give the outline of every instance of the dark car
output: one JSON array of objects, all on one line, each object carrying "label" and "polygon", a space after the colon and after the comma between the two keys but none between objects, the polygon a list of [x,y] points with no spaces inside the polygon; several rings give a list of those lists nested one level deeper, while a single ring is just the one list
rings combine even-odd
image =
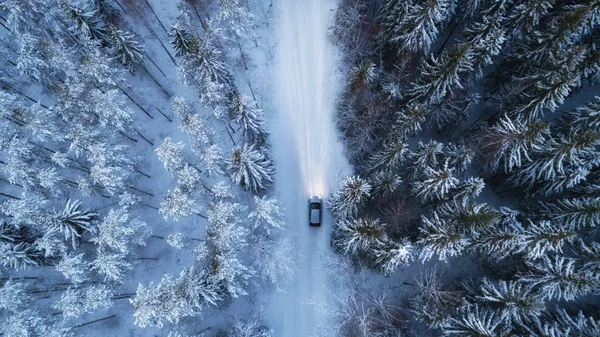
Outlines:
[{"label": "dark car", "polygon": [[322,201],[320,197],[314,196],[310,198],[309,199],[309,225],[312,226],[320,226],[321,224],[321,211]]}]

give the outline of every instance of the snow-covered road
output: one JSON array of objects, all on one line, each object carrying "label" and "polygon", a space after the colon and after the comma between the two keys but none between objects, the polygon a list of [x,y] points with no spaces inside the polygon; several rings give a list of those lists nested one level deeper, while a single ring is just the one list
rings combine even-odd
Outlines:
[{"label": "snow-covered road", "polygon": [[295,245],[298,272],[294,280],[273,296],[266,313],[268,323],[275,331],[275,336],[292,336],[307,337],[316,335],[318,325],[326,323],[321,321],[324,316],[319,313],[319,308],[328,301],[329,292],[326,288],[327,274],[324,259],[330,252],[329,241],[333,221],[325,210],[322,228],[308,228],[308,199],[310,195],[320,195],[326,202],[328,194],[338,186],[341,177],[349,173],[349,166],[346,159],[333,122],[334,106],[338,86],[335,75],[336,61],[336,50],[328,38],[327,31],[336,4],[336,0],[281,0],[278,4],[279,17],[276,29],[278,41],[275,63],[276,76],[275,83],[276,105],[279,109],[271,127],[272,151],[277,171],[275,188],[278,198],[286,209],[287,226],[285,235],[291,236]]}]

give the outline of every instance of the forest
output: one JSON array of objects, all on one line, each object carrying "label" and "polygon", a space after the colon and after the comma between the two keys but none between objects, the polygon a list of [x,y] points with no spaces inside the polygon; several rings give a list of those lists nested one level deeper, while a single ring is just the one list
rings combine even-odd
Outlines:
[{"label": "forest", "polygon": [[0,0],[0,337],[50,336],[285,337],[271,295],[283,294],[307,307],[310,315],[323,317],[314,336],[380,337],[421,336],[544,336],[559,337],[600,336],[600,181],[600,0],[335,0],[326,38],[337,51],[335,72],[339,88],[330,88],[335,100],[334,123],[353,174],[341,177],[336,189],[323,196],[326,222],[318,230],[327,234],[328,251],[312,258],[323,259],[327,304],[292,292],[290,285],[300,272],[297,227],[307,225],[290,217],[291,209],[307,207],[280,202],[277,175],[284,159],[274,157],[272,149],[284,140],[271,137],[275,121],[283,113],[275,98],[277,71],[280,31],[279,10],[311,0]]}]

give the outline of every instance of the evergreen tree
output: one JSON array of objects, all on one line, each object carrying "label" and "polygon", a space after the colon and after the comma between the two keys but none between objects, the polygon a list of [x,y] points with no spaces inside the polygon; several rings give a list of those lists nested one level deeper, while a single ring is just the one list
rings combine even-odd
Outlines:
[{"label": "evergreen tree", "polygon": [[72,201],[68,198],[65,208],[61,213],[57,213],[49,219],[47,226],[49,232],[56,232],[64,234],[65,241],[71,241],[73,248],[77,247],[78,241],[84,231],[93,232],[96,230],[93,220],[99,215],[88,209],[84,210],[80,209],[81,203],[79,200]]},{"label": "evergreen tree", "polygon": [[379,219],[365,219],[361,218],[349,220],[343,219],[336,222],[332,239],[332,244],[339,250],[346,254],[356,255],[360,252],[369,252],[373,250],[377,247],[381,246],[389,240],[385,230],[386,224],[381,223]]},{"label": "evergreen tree", "polygon": [[89,313],[103,307],[108,307],[112,305],[111,296],[112,298],[112,293],[109,288],[103,285],[92,286],[82,289],[75,289],[71,288],[67,290],[62,294],[61,298],[53,307],[62,312],[65,317],[77,317],[87,313]]},{"label": "evergreen tree", "polygon": [[346,218],[353,215],[356,215],[358,211],[358,207],[366,201],[370,197],[371,185],[366,181],[358,176],[351,176],[344,179],[340,188],[332,194],[328,201],[328,205],[332,212],[339,218]]},{"label": "evergreen tree", "polygon": [[425,168],[424,179],[413,183],[411,189],[411,193],[421,200],[423,202],[430,200],[440,199],[444,199],[449,193],[453,189],[457,186],[458,180],[453,175],[454,169],[448,167],[447,161],[442,168],[438,170],[428,167]]},{"label": "evergreen tree", "polygon": [[418,102],[423,102],[427,104],[439,104],[448,96],[458,89],[463,89],[466,82],[466,77],[474,70],[473,64],[476,53],[471,44],[466,43],[457,45],[449,51],[444,50],[439,58],[432,56],[430,60],[425,61],[422,65],[417,79],[412,85],[409,92],[413,97],[413,101]]},{"label": "evergreen tree", "polygon": [[171,44],[176,53],[175,52],[175,56],[179,57],[183,57],[194,54],[198,52],[198,42],[197,38],[190,33],[187,29],[175,25],[170,27]]},{"label": "evergreen tree", "polygon": [[412,162],[409,167],[411,175],[411,178],[416,179],[415,178],[423,176],[423,172],[427,170],[427,168],[436,168],[441,160],[443,155],[443,144],[434,140],[431,140],[427,143],[423,144],[420,140],[416,152],[410,154],[409,157]]},{"label": "evergreen tree", "polygon": [[172,191],[168,191],[167,195],[161,203],[159,213],[163,215],[163,218],[168,219],[169,215],[174,221],[178,221],[181,218],[198,213],[200,206],[197,201],[192,197],[187,189],[181,187],[177,187]]},{"label": "evergreen tree", "polygon": [[96,271],[104,277],[105,281],[112,282],[123,283],[125,276],[126,272],[132,269],[132,265],[126,259],[126,254],[114,254],[99,252],[96,258],[92,262],[91,269]]},{"label": "evergreen tree", "polygon": [[424,105],[412,103],[407,105],[405,109],[396,113],[395,117],[396,117],[395,121],[393,124],[393,130],[394,134],[400,137],[406,137],[410,133],[415,134],[422,130],[422,125],[426,120],[429,113],[428,109]]},{"label": "evergreen tree", "polygon": [[23,310],[30,303],[31,299],[27,290],[27,285],[23,282],[16,282],[9,278],[0,288],[0,310],[4,310],[15,313]]},{"label": "evergreen tree", "polygon": [[397,175],[388,170],[384,170],[376,173],[372,176],[369,183],[372,187],[371,194],[373,198],[385,198],[393,194],[398,186],[402,181]]},{"label": "evergreen tree", "polygon": [[390,275],[401,267],[407,266],[413,258],[414,247],[407,239],[399,243],[391,241],[387,241],[375,248],[372,254],[375,256],[375,263],[384,275]]},{"label": "evergreen tree", "polygon": [[127,254],[131,248],[132,244],[141,245],[145,245],[145,241],[149,238],[152,233],[152,229],[147,224],[131,214],[126,208],[115,209],[111,209],[104,219],[98,226],[98,234],[91,241],[102,247],[108,247],[123,254]]},{"label": "evergreen tree", "polygon": [[369,168],[374,171],[379,170],[388,170],[393,171],[399,168],[403,161],[408,150],[408,145],[401,139],[395,139],[384,143],[381,149],[373,154],[369,159]]},{"label": "evergreen tree", "polygon": [[478,235],[472,238],[468,248],[484,253],[487,256],[498,260],[503,259],[510,255],[516,254],[522,252],[525,248],[522,235],[523,229],[518,223],[513,223],[506,226],[490,227],[482,229],[478,232]]},{"label": "evergreen tree", "polygon": [[274,172],[273,164],[267,159],[263,153],[255,149],[254,145],[245,144],[241,147],[236,147],[231,157],[226,160],[227,166],[231,173],[234,181],[239,184],[245,189],[256,193],[264,190],[272,184]]},{"label": "evergreen tree", "polygon": [[600,284],[596,274],[590,271],[578,270],[575,259],[566,258],[561,256],[553,257],[543,256],[540,261],[529,263],[530,272],[521,275],[520,281],[524,282],[530,286],[535,287],[542,296],[549,300],[561,300],[572,301],[581,296],[587,295],[595,291]]},{"label": "evergreen tree", "polygon": [[242,127],[244,137],[248,143],[261,145],[265,142],[265,138],[268,133],[265,128],[265,121],[262,110],[258,108],[256,102],[249,97],[241,94],[237,94],[233,98],[230,104],[230,108],[234,117],[233,119]]},{"label": "evergreen tree", "polygon": [[112,52],[129,71],[132,72],[135,66],[142,63],[144,58],[145,48],[142,44],[138,42],[132,33],[118,29],[114,26],[110,26],[108,32],[108,39],[112,47]]},{"label": "evergreen tree", "polygon": [[229,336],[234,337],[272,337],[273,331],[267,328],[254,319],[240,321],[242,320],[237,320],[233,327],[230,330]]},{"label": "evergreen tree", "polygon": [[175,143],[171,141],[170,137],[166,137],[161,143],[161,144],[155,151],[160,159],[163,163],[165,168],[173,175],[179,171],[183,166],[184,162],[183,155],[183,150],[184,146],[183,142],[179,142]]},{"label": "evergreen tree", "polygon": [[600,198],[592,198],[582,197],[584,198],[560,199],[553,202],[540,202],[538,206],[532,209],[533,213],[547,219],[554,221],[558,221],[571,230],[579,230],[588,227],[595,227],[600,224]]},{"label": "evergreen tree", "polygon": [[576,108],[574,111],[566,112],[564,118],[564,123],[572,132],[579,133],[587,131],[592,131],[600,134],[600,96],[595,96],[593,100],[586,103],[585,106]]},{"label": "evergreen tree", "polygon": [[491,128],[484,130],[481,135],[482,141],[479,147],[482,154],[489,159],[486,164],[492,172],[496,172],[499,168],[502,163],[506,172],[511,172],[513,168],[518,167],[531,160],[529,151],[539,149],[546,142],[550,131],[548,123],[537,120],[527,122],[520,118],[511,118],[505,116],[500,118],[498,124]]},{"label": "evergreen tree", "polygon": [[106,28],[100,17],[97,10],[82,2],[77,3],[83,7],[74,6],[69,0],[60,0],[59,3],[66,16],[73,21],[73,25],[70,30],[79,34],[79,38],[90,39],[96,39],[101,40],[105,38]]},{"label": "evergreen tree", "polygon": [[65,277],[71,281],[76,284],[86,282],[89,278],[89,271],[90,263],[84,259],[84,254],[80,254],[74,255],[68,255],[63,257],[56,267],[56,270],[62,273]]},{"label": "evergreen tree", "polygon": [[421,226],[418,228],[421,234],[417,243],[420,247],[419,257],[421,261],[428,261],[436,254],[441,261],[446,261],[448,257],[459,256],[467,246],[469,242],[462,234],[456,225],[440,218],[438,214],[434,212],[432,217],[421,216]]},{"label": "evergreen tree", "polygon": [[500,281],[492,283],[488,279],[484,278],[480,290],[480,294],[476,296],[477,301],[491,305],[493,309],[498,315],[500,320],[504,321],[506,325],[510,326],[512,322],[523,324],[532,318],[540,316],[545,310],[545,304],[542,298],[523,283],[512,281]]},{"label": "evergreen tree", "polygon": [[263,227],[269,235],[271,228],[282,228],[284,225],[284,218],[283,211],[276,198],[267,198],[266,195],[261,198],[254,196],[254,208],[248,215],[248,219],[254,222],[254,227],[255,231],[258,227]]},{"label": "evergreen tree", "polygon": [[452,336],[485,337],[499,337],[508,336],[508,332],[503,329],[502,324],[502,319],[486,308],[481,309],[476,305],[463,311],[462,315],[459,319],[451,318],[448,325],[443,328],[444,334]]}]

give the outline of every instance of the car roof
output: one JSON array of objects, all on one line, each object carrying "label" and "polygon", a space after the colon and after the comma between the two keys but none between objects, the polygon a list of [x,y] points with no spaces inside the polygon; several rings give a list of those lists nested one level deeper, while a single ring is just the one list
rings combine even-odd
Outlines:
[{"label": "car roof", "polygon": [[321,204],[321,198],[320,198],[317,196],[312,196],[311,198],[310,196],[309,203],[317,203]]},{"label": "car roof", "polygon": [[310,214],[310,223],[315,224],[319,223],[320,221],[320,210],[318,209],[311,209]]}]

